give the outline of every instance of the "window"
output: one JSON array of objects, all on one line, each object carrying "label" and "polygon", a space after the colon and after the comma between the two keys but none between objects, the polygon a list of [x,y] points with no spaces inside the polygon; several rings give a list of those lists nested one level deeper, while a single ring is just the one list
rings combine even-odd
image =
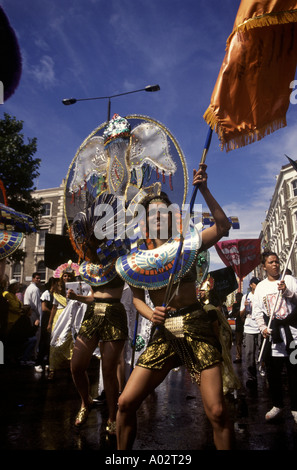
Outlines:
[{"label": "window", "polygon": [[38,246],[43,247],[45,246],[45,241],[46,235],[48,232],[48,230],[41,230],[40,229],[39,234]]},{"label": "window", "polygon": [[293,180],[295,181],[292,181],[292,185],[293,195],[295,198],[297,195],[297,180]]},{"label": "window", "polygon": [[40,275],[42,283],[43,282],[45,282],[46,274],[46,267],[44,261],[39,261],[37,265],[37,270],[36,270]]},{"label": "window", "polygon": [[51,214],[51,204],[49,203],[43,203],[42,206],[42,216],[50,216]]},{"label": "window", "polygon": [[18,280],[16,281],[21,282],[21,264],[19,263],[14,263],[12,267],[12,278]]}]

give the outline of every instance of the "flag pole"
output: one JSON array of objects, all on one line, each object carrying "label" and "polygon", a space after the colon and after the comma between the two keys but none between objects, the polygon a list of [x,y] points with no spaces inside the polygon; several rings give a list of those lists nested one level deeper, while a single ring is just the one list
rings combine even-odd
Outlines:
[{"label": "flag pole", "polygon": [[[284,267],[280,281],[283,281],[285,276],[286,271],[295,245],[297,237],[297,232],[296,232],[286,261],[285,267]],[[271,325],[275,312],[278,301],[280,295],[280,291],[278,291],[278,293],[275,304],[274,305],[273,311],[269,319],[269,321],[267,327],[269,329]],[[264,338],[258,359],[258,363],[261,362],[267,338]]]},{"label": "flag pole", "polygon": [[[167,306],[170,298],[174,277],[176,273],[181,253],[184,241],[184,236],[187,232],[190,221],[191,215],[198,190],[199,184],[196,184],[193,189],[188,211],[187,211],[185,219],[182,230],[180,241],[175,258],[174,264],[171,271],[168,282],[164,300],[163,306]],[[208,132],[206,139],[200,163],[200,165],[205,163],[206,158],[210,145],[213,131],[210,126]]]}]

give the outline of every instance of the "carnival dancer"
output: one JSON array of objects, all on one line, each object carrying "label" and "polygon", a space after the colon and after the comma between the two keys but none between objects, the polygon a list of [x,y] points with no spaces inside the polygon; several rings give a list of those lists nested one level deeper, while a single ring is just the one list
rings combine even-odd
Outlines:
[{"label": "carnival dancer", "polygon": [[[147,286],[154,308],[150,308],[145,302],[144,288],[133,286],[133,278],[130,283],[133,291],[135,307],[143,316],[151,321],[153,325],[151,338],[147,348],[140,357],[119,399],[117,419],[117,438],[119,450],[131,449],[136,436],[137,420],[137,410],[143,401],[165,378],[170,370],[182,364],[186,366],[199,385],[205,411],[213,427],[214,442],[217,449],[230,449],[232,445],[232,428],[224,400],[221,370],[221,348],[216,332],[217,318],[204,311],[196,296],[196,268],[195,263],[198,253],[211,247],[228,232],[230,225],[225,214],[208,189],[207,183],[206,164],[200,164],[199,171],[194,170],[193,184],[197,185],[209,208],[215,221],[214,225],[202,231],[200,246],[198,237],[190,249],[189,260],[194,251],[194,257],[179,283],[179,289],[169,301],[169,306],[163,306],[166,287],[160,288],[150,282]],[[146,216],[149,229],[153,224],[160,231],[165,218],[167,224],[168,216],[162,214],[169,204],[168,198],[163,197],[148,201]],[[158,253],[167,243],[167,250],[170,251],[171,241],[160,237],[160,232],[152,239],[146,239],[147,250],[158,259]],[[125,257],[121,257],[116,264],[118,273],[128,282],[129,268],[125,269]],[[152,204],[157,207],[157,214],[149,209]],[[172,229],[172,219],[168,224]]]},{"label": "carnival dancer", "polygon": [[[83,261],[80,266],[81,277],[92,287],[92,299],[85,299],[88,303],[87,312],[76,342],[71,363],[73,379],[81,398],[81,408],[76,418],[76,425],[80,425],[86,421],[92,401],[90,396],[87,369],[92,353],[100,341],[104,389],[106,394],[109,416],[107,424],[107,432],[115,435],[116,429],[115,421],[116,417],[118,394],[117,367],[125,342],[128,338],[127,317],[124,306],[120,301],[123,292],[124,282],[117,274],[115,267],[117,259],[130,250],[130,242],[127,230],[130,208],[146,194],[159,194],[160,188],[168,178],[169,187],[173,189],[172,176],[178,170],[169,146],[170,133],[166,128],[154,120],[133,115],[131,121],[141,121],[133,128],[130,121],[115,114],[106,126],[101,126],[86,139],[78,151],[68,174],[67,185],[74,201],[79,205],[82,200],[82,211],[77,213],[69,228],[70,237],[77,252]],[[180,161],[183,171],[179,173],[184,177],[186,170],[183,155],[174,140],[173,148]],[[151,171],[156,171],[157,180],[162,174],[162,180],[151,183]],[[102,227],[104,235],[97,233],[98,225]],[[102,210],[106,212],[106,217],[98,215]],[[82,189],[84,199],[79,197]],[[71,292],[71,298],[78,298]]]},{"label": "carnival dancer", "polygon": [[90,395],[89,382],[87,371],[92,355],[100,341],[100,349],[104,386],[109,414],[106,429],[108,435],[115,435],[116,429],[115,425],[119,387],[117,376],[117,368],[124,345],[128,337],[126,311],[120,300],[123,292],[124,282],[116,275],[116,271],[109,271],[109,278],[104,283],[99,273],[101,265],[98,258],[97,251],[99,242],[93,233],[84,244],[85,255],[90,261],[81,264],[80,271],[82,278],[91,285],[92,293],[91,297],[80,296],[69,290],[68,297],[83,302],[87,303],[87,310],[76,340],[71,361],[71,368],[73,380],[81,398],[81,407],[76,417],[75,426],[80,426],[86,422],[93,401]]},{"label": "carnival dancer", "polygon": [[48,379],[52,380],[57,370],[62,369],[69,366],[73,348],[73,337],[68,323],[71,321],[71,312],[72,304],[67,305],[66,290],[66,283],[69,282],[74,281],[76,276],[79,275],[79,266],[75,263],[69,262],[65,263],[57,268],[54,273],[54,277],[56,280],[53,287],[53,306],[50,315],[47,328],[51,333],[49,364],[49,372]]}]

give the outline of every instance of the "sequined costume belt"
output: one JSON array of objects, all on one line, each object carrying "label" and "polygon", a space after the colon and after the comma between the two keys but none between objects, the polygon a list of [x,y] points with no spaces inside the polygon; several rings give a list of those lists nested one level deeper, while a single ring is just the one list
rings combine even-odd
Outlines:
[{"label": "sequined costume belt", "polygon": [[[186,335],[196,339],[208,342],[211,341],[214,345],[218,345],[213,332],[213,323],[217,318],[217,313],[215,309],[208,311],[201,307],[201,304],[198,302],[187,307],[170,312],[164,323],[164,331],[165,335],[170,341],[170,334],[178,338],[182,338]],[[157,329],[156,333],[158,336],[158,331],[162,331],[162,327]],[[168,332],[170,332],[168,337]]]},{"label": "sequined costume belt", "polygon": [[184,338],[184,316],[193,312],[201,309],[201,306],[199,302],[195,302],[194,304],[174,310],[172,310],[167,313],[167,317],[164,324],[165,328],[173,335],[178,338]]},{"label": "sequined costume belt", "polygon": [[100,299],[102,298],[96,298],[95,296],[92,306],[92,312],[95,317],[105,317],[106,312],[108,308],[115,304],[120,304],[120,299],[106,298]]}]

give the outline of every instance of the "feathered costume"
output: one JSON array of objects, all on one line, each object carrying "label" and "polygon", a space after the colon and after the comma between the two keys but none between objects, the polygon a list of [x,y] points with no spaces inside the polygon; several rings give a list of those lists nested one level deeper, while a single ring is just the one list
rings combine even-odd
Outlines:
[{"label": "feathered costume", "polygon": [[[139,235],[137,224],[135,224],[135,210],[144,197],[151,195],[159,195],[167,182],[172,190],[172,177],[178,168],[171,153],[169,141],[173,142],[174,152],[178,155],[183,177],[183,184],[178,187],[183,188],[182,203],[185,199],[187,184],[185,160],[179,146],[166,128],[152,119],[136,115],[125,118],[115,115],[106,127],[101,126],[86,139],[79,149],[69,169],[66,186],[66,217],[69,223],[70,238],[75,249],[81,258],[80,275],[95,290],[103,286],[112,287],[125,281],[116,270],[116,261],[131,252],[131,244],[137,240]],[[107,326],[103,333],[105,339],[121,339],[119,332],[127,331],[122,312],[118,311],[121,304],[114,302],[109,304],[95,301],[87,310],[80,334],[89,338],[99,331],[105,319],[109,319],[109,326],[114,327],[115,331],[107,331]],[[76,204],[81,208],[70,223],[71,213]],[[71,204],[67,204],[67,193],[71,195]],[[91,258],[89,249],[91,245],[93,250]],[[157,181],[151,181],[154,174]],[[134,121],[138,124],[131,128]]]},{"label": "feathered costume", "polygon": [[[83,143],[79,149],[70,167],[67,178],[66,191],[71,194],[72,204],[85,204],[84,210],[79,211],[70,223],[70,215],[74,207],[66,203],[66,215],[69,225],[70,235],[74,248],[83,261],[80,266],[80,273],[83,279],[93,286],[104,285],[112,281],[117,275],[115,265],[118,258],[129,253],[131,249],[130,241],[138,237],[134,224],[135,210],[141,200],[148,195],[153,194],[158,195],[162,191],[165,176],[169,176],[170,186],[177,166],[171,154],[168,141],[168,136],[174,144],[176,152],[179,156],[183,170],[182,175],[186,175],[186,167],[184,157],[176,142],[165,127],[149,118],[135,115],[127,118],[114,115],[105,127],[101,126],[92,133]],[[86,246],[94,236],[96,240],[96,261],[88,259]],[[151,172],[156,168],[156,182],[151,182]],[[137,125],[132,128],[131,123],[136,119]],[[184,183],[186,194],[187,184],[187,179]],[[162,174],[162,183],[158,178]],[[103,131],[102,135],[96,135]],[[77,202],[81,198],[83,202]]]}]

